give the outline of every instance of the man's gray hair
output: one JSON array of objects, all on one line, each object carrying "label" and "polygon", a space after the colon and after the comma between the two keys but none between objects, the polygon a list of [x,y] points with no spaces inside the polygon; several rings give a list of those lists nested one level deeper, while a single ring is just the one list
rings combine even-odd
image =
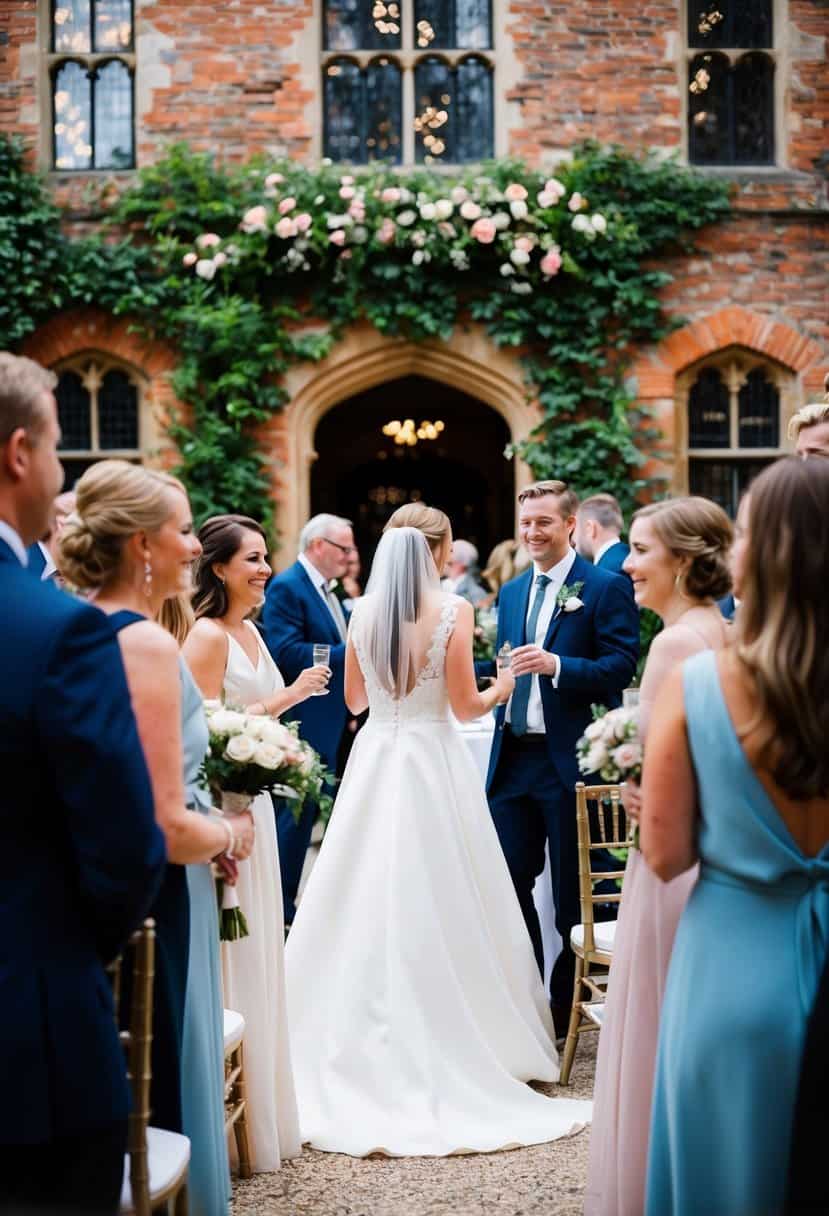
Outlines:
[{"label": "man's gray hair", "polygon": [[0,443],[5,443],[16,430],[38,431],[47,418],[42,405],[42,397],[52,393],[57,383],[56,375],[31,359],[0,350]]},{"label": "man's gray hair", "polygon": [[300,553],[305,553],[314,540],[325,536],[330,529],[336,527],[352,527],[352,521],[332,514],[322,513],[311,518],[301,530],[298,547]]},{"label": "man's gray hair", "polygon": [[462,539],[453,540],[452,551],[452,559],[463,565],[467,568],[473,567],[477,564],[479,555],[476,547],[469,541]]}]

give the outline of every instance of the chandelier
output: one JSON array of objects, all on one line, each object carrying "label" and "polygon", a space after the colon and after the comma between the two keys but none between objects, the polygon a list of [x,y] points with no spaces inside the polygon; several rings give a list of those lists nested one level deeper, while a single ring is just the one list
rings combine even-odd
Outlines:
[{"label": "chandelier", "polygon": [[435,440],[445,428],[444,422],[440,420],[432,421],[422,421],[417,427],[413,419],[409,418],[403,421],[397,420],[390,421],[381,428],[383,434],[394,439],[395,444],[413,446],[420,440]]}]

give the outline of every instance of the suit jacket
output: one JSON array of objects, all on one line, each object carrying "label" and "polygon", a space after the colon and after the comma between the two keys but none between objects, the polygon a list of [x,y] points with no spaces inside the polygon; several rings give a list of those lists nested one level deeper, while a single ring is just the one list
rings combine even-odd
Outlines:
[{"label": "suit jacket", "polygon": [[[313,644],[329,644],[331,648],[329,694],[324,697],[310,697],[284,716],[299,722],[300,735],[315,748],[333,771],[336,767],[338,747],[346,724],[347,712],[344,700],[344,666],[345,648],[330,611],[301,563],[297,562],[271,581],[267,591],[262,620],[266,643],[286,683],[292,683],[302,670],[313,665]],[[347,621],[349,613],[342,608]]]},{"label": "suit jacket", "polygon": [[[544,642],[544,649],[560,657],[558,688],[554,688],[551,677],[539,676],[549,758],[565,786],[570,790],[581,777],[576,760],[576,742],[592,719],[591,706],[598,703],[610,708],[620,705],[622,690],[628,686],[635,672],[639,649],[639,619],[629,579],[600,569],[577,555],[567,579],[568,585],[583,582],[579,596],[584,606],[571,613],[556,609]],[[497,650],[508,639],[513,646],[525,643],[525,625],[535,571],[532,567],[502,587],[499,603]],[[487,781],[489,790],[498,764],[505,723],[505,705],[496,710],[496,723]]]},{"label": "suit jacket", "polygon": [[0,1109],[0,1144],[42,1143],[60,1136],[75,1136],[125,1117],[130,1106],[124,1060],[115,1025],[110,987],[102,965],[113,957],[150,907],[165,865],[164,841],[155,823],[152,792],[132,710],[118,644],[107,617],[96,608],[32,578],[7,545],[0,540],[0,810],[4,870],[0,891],[0,1090],[8,1099]]},{"label": "suit jacket", "polygon": [[597,568],[603,569],[611,573],[624,574],[622,568],[623,564],[629,553],[629,547],[625,542],[617,541],[606,550],[596,564]]},{"label": "suit jacket", "polygon": [[46,565],[46,559],[38,541],[27,548],[28,563],[27,570],[37,578],[41,578]]}]

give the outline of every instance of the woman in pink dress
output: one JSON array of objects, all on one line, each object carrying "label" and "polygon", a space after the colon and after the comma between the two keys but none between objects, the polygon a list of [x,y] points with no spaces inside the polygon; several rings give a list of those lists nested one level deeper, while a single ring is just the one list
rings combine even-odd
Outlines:
[{"label": "woman in pink dress", "polygon": [[[632,850],[628,859],[598,1053],[585,1216],[643,1216],[652,1091],[661,1004],[676,927],[697,875],[696,866],[666,885],[649,870],[638,850]],[[700,650],[722,648],[730,631],[715,601],[726,594],[731,582],[727,562],[732,539],[732,525],[722,509],[705,498],[687,497],[647,506],[634,515],[630,535],[631,550],[623,568],[632,578],[637,605],[651,609],[663,620],[664,628],[652,643],[642,680],[639,706],[641,735],[646,738],[649,713],[664,678],[677,665]],[[639,806],[638,788],[625,790],[625,806],[636,816]]]}]

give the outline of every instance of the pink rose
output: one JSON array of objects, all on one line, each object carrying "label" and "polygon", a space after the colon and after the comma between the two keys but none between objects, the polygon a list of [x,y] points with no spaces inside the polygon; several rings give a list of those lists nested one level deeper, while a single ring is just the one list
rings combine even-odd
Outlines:
[{"label": "pink rose", "polygon": [[538,205],[544,209],[550,208],[556,204],[560,196],[546,190],[538,193],[537,198]]},{"label": "pink rose", "polygon": [[214,233],[205,233],[198,236],[195,243],[200,250],[217,246],[221,243],[221,237]]},{"label": "pink rose", "polygon": [[524,186],[518,183],[511,183],[506,188],[504,193],[507,201],[522,201],[527,198],[528,193]]},{"label": "pink rose", "polygon": [[583,196],[576,190],[571,196],[568,202],[568,208],[573,212],[578,212],[587,205],[587,203]]},{"label": "pink rose", "polygon": [[340,179],[341,185],[348,186],[353,185],[354,181],[354,177],[350,175],[343,175]]},{"label": "pink rose", "polygon": [[330,233],[329,241],[338,246],[344,246],[346,239],[346,235],[344,229],[338,229]]},{"label": "pink rose", "polygon": [[467,199],[462,204],[460,208],[460,213],[465,220],[472,221],[477,220],[481,214],[481,207],[471,199]]},{"label": "pink rose", "polygon": [[395,187],[387,187],[383,189],[380,198],[385,203],[397,203],[400,199],[400,189]]},{"label": "pink rose", "polygon": [[561,197],[566,193],[566,188],[557,178],[551,178],[546,181],[544,187],[544,192],[555,196],[556,200]]},{"label": "pink rose", "polygon": [[213,260],[215,267],[221,267],[227,263],[227,256],[223,251],[219,251],[214,254]]},{"label": "pink rose", "polygon": [[195,265],[198,260],[198,255],[194,252],[188,252],[183,256],[182,260],[184,267],[189,267]]},{"label": "pink rose", "polygon": [[340,260],[349,260],[352,256],[352,250],[348,249],[343,249],[339,255]]},{"label": "pink rose", "polygon": [[348,214],[352,216],[357,222],[361,222],[365,217],[365,207],[363,202],[358,199],[354,199],[351,203],[348,209]]},{"label": "pink rose", "polygon": [[534,246],[532,238],[525,236],[519,236],[515,241],[515,248],[527,252],[531,252]]},{"label": "pink rose", "polygon": [[540,263],[541,273],[547,277],[551,277],[557,274],[561,268],[562,262],[560,251],[558,246],[553,246],[544,256]]},{"label": "pink rose", "polygon": [[496,226],[491,218],[485,217],[480,217],[472,226],[470,230],[471,234],[479,243],[486,244],[492,243],[495,239],[497,232]]},{"label": "pink rose", "polygon": [[244,231],[250,233],[267,230],[267,212],[264,206],[260,205],[252,208],[245,212],[239,226]]},{"label": "pink rose", "polygon": [[294,217],[294,222],[299,233],[303,233],[309,230],[312,224],[312,218],[310,214],[306,213],[300,213]]},{"label": "pink rose", "polygon": [[265,180],[265,186],[268,188],[273,188],[285,181],[282,174],[275,172],[268,175]]},{"label": "pink rose", "polygon": [[296,200],[292,197],[287,197],[280,202],[278,208],[280,214],[284,216],[296,207]]},{"label": "pink rose", "polygon": [[295,222],[290,216],[283,216],[276,225],[275,229],[276,235],[282,239],[288,239],[296,236],[298,230]]},{"label": "pink rose", "polygon": [[340,188],[339,195],[342,199],[347,200],[354,198],[355,194],[355,190],[353,186],[347,185]]},{"label": "pink rose", "polygon": [[385,218],[377,232],[377,240],[382,244],[389,244],[394,240],[396,229],[396,224],[389,218]]}]

